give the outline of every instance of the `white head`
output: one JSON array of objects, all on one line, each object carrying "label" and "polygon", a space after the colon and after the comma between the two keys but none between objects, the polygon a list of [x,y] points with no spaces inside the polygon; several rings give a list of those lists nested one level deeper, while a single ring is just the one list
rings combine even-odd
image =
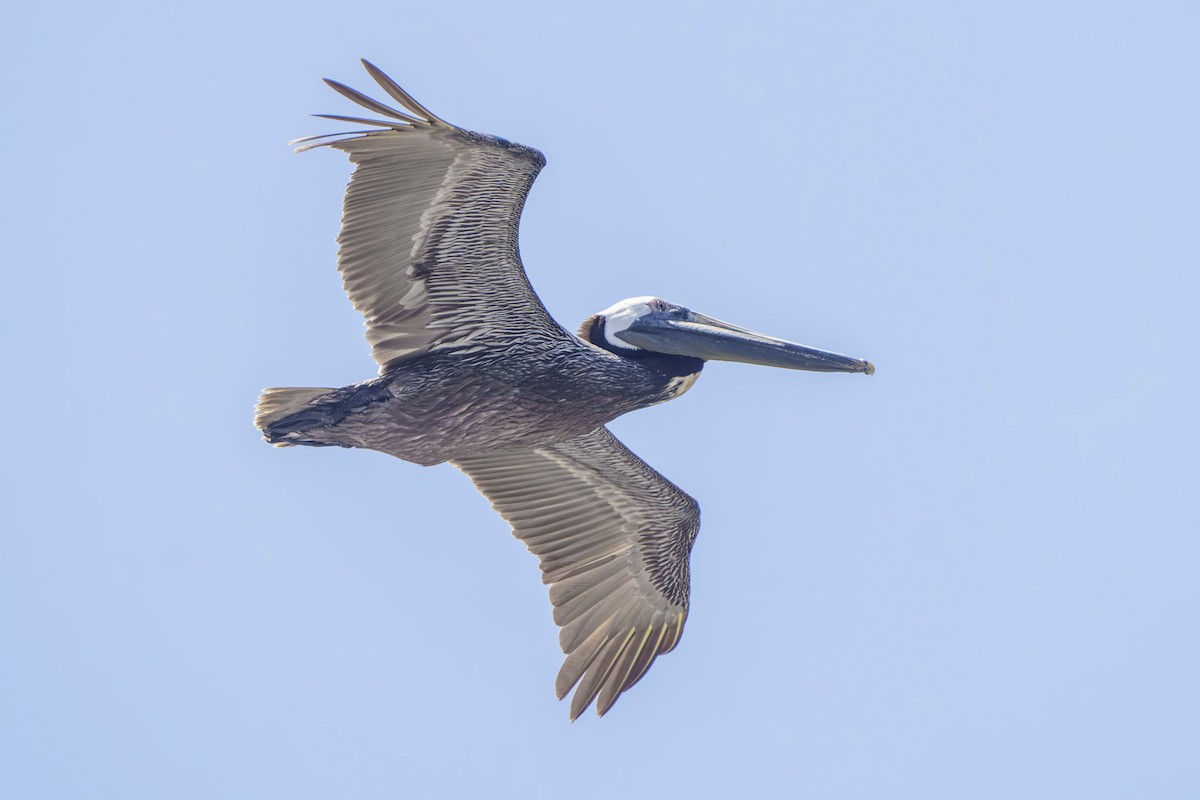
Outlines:
[{"label": "white head", "polygon": [[627,329],[640,319],[654,313],[663,313],[677,307],[659,298],[651,296],[642,296],[622,300],[597,314],[604,322],[603,332],[604,338],[610,347],[620,350],[634,351],[643,349],[616,336],[617,333]]}]

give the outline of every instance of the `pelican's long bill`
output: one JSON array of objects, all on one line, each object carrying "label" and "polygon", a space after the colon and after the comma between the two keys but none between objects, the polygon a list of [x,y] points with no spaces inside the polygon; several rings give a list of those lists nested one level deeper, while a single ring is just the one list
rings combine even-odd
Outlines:
[{"label": "pelican's long bill", "polygon": [[617,337],[633,345],[653,352],[695,357],[706,360],[734,361],[767,366],[822,372],[845,372],[873,374],[875,369],[871,362],[790,342],[748,330],[689,310],[685,318],[664,314],[648,314],[639,318],[627,328],[615,333]]}]

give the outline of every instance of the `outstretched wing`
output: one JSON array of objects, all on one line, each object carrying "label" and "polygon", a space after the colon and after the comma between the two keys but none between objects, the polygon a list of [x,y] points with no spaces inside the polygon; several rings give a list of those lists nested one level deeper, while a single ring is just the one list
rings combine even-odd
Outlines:
[{"label": "outstretched wing", "polygon": [[567,655],[556,680],[556,693],[560,699],[578,684],[569,710],[573,720],[595,700],[602,716],[623,692],[639,680],[658,655],[673,650],[681,636],[688,610],[690,552],[699,529],[699,508],[695,501],[622,445],[605,427],[550,447],[475,456],[453,462],[472,479],[533,553],[539,557],[544,582],[548,584],[562,648]]},{"label": "outstretched wing", "polygon": [[373,65],[362,61],[369,73],[405,111],[386,106],[336,81],[326,80],[333,89],[388,120],[330,115],[319,115],[383,129],[298,139],[299,150],[326,145],[345,151],[356,167],[346,192],[339,243],[339,270],[351,302],[366,318],[367,336],[382,372],[405,360],[430,351],[498,346],[537,337],[570,337],[548,314],[527,281],[518,252],[518,225],[527,192],[546,161],[539,151],[494,137],[460,129],[437,118]]}]

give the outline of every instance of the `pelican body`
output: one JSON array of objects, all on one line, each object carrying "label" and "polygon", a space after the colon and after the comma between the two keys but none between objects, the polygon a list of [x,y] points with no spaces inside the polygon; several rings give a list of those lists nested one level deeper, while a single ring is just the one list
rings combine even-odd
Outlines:
[{"label": "pelican body", "polygon": [[657,658],[677,645],[688,612],[689,554],[700,526],[696,502],[622,445],[604,426],[619,415],[675,398],[693,386],[707,360],[730,360],[801,370],[873,374],[870,362],[765,336],[654,297],[634,297],[592,316],[572,335],[549,316],[526,279],[516,242],[523,201],[546,159],[532,148],[454,127],[435,116],[366,60],[369,74],[404,110],[388,106],[332,80],[330,87],[388,120],[322,114],[377,129],[303,139],[299,150],[325,145],[347,152],[356,168],[345,198],[338,264],[348,296],[364,316],[379,376],[345,388],[267,388],[259,399],[254,425],[276,446],[341,446],[377,450],[423,466],[450,462],[469,476],[540,561],[566,658],[555,684],[560,699],[573,689],[572,720],[593,702],[602,716]]},{"label": "pelican body", "polygon": [[268,440],[278,444],[334,445],[375,449],[418,464],[432,465],[493,450],[550,445],[594,430],[625,413],[676,397],[692,384],[704,364],[699,358],[667,355],[627,359],[565,334],[466,354],[436,353],[398,364],[376,379],[320,395],[300,410],[264,427]]}]

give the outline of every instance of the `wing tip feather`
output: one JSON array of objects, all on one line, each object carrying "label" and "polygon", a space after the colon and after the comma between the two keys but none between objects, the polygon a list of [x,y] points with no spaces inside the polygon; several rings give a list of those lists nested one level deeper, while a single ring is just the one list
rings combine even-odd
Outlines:
[{"label": "wing tip feather", "polygon": [[361,58],[360,61],[368,73],[385,92],[402,105],[410,112],[421,116],[431,125],[454,127],[431,112],[385,73],[366,58]]},{"label": "wing tip feather", "polygon": [[334,79],[324,78],[323,80],[328,86],[357,104],[381,114],[397,119],[410,124],[422,124],[424,121],[384,104],[353,88]]}]

